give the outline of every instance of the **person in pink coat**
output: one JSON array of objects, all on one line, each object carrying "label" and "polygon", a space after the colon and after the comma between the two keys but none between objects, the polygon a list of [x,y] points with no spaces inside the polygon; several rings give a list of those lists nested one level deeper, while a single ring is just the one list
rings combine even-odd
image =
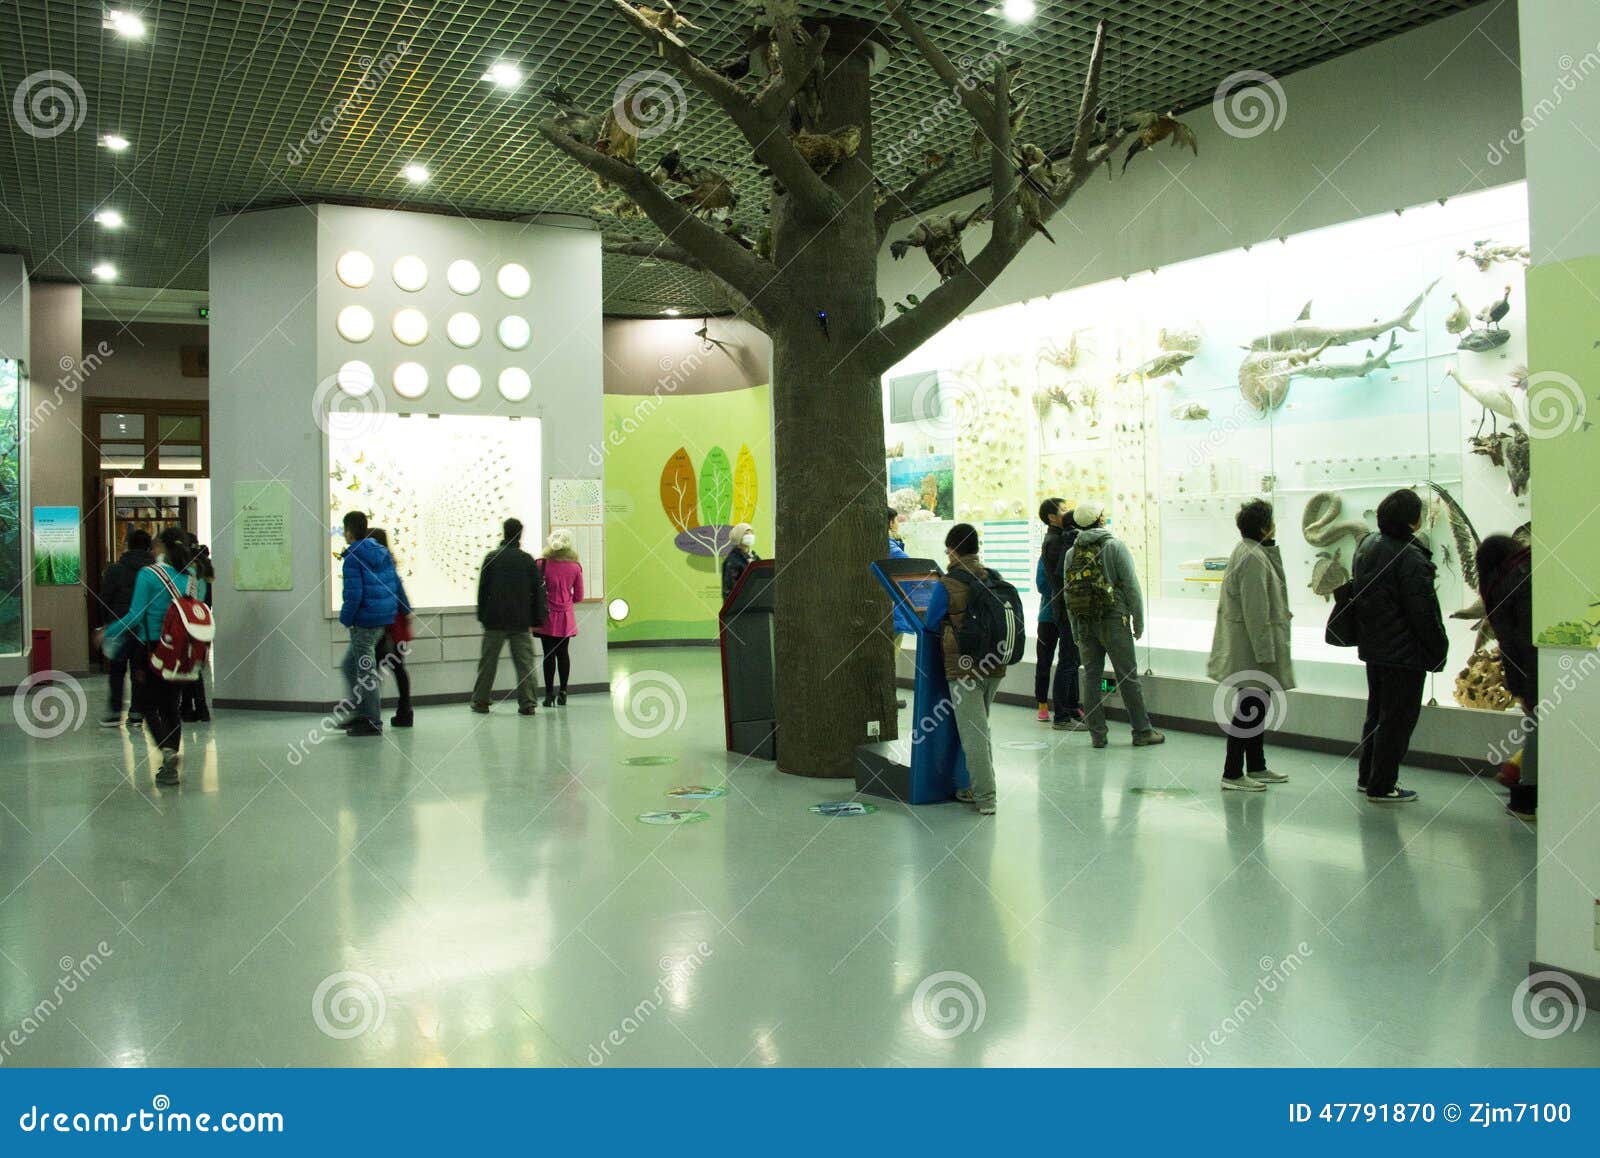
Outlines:
[{"label": "person in pink coat", "polygon": [[544,706],[565,705],[571,668],[569,640],[577,635],[574,605],[584,599],[582,566],[574,549],[570,532],[558,529],[551,532],[545,549],[538,560],[546,582],[548,611],[544,623],[534,629],[541,642],[545,689]]}]

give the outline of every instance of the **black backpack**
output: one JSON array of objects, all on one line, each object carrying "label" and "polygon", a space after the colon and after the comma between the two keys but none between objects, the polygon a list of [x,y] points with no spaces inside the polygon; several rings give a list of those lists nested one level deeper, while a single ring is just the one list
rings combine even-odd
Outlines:
[{"label": "black backpack", "polygon": [[965,671],[987,676],[996,672],[999,666],[1007,666],[1022,662],[1026,643],[1025,618],[1019,592],[996,571],[986,569],[983,578],[962,570],[952,569],[949,574],[967,584],[968,598],[964,617],[956,636],[960,667]]}]

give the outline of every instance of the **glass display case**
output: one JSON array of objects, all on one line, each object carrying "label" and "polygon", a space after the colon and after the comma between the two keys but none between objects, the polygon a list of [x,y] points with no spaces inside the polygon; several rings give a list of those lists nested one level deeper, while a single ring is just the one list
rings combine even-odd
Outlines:
[{"label": "glass display case", "polygon": [[25,379],[21,363],[12,359],[0,359],[0,654],[16,655],[23,651],[24,613],[22,502],[23,473],[20,404]]},{"label": "glass display case", "polygon": [[[1159,675],[1203,678],[1223,568],[1238,538],[1233,516],[1244,499],[1259,496],[1273,501],[1290,588],[1297,677],[1307,690],[1364,697],[1364,674],[1353,651],[1329,647],[1321,639],[1332,589],[1343,578],[1384,494],[1412,486],[1428,502],[1423,531],[1439,568],[1438,594],[1446,616],[1471,609],[1474,540],[1494,532],[1528,534],[1529,440],[1541,432],[1528,416],[1524,296],[1528,232],[1526,188],[1518,184],[1264,243],[975,315],[954,324],[886,377],[890,504],[908,513],[908,551],[940,559],[949,517],[981,525],[987,562],[1006,573],[1035,608],[1034,563],[1043,531],[1036,512],[1042,498],[1100,499],[1137,561],[1149,611],[1139,661]],[[1439,702],[1493,709],[1510,706],[1492,680],[1462,679],[1480,646],[1474,615],[1448,620],[1452,654],[1429,694]],[[947,495],[936,478],[942,468],[954,482]]]}]

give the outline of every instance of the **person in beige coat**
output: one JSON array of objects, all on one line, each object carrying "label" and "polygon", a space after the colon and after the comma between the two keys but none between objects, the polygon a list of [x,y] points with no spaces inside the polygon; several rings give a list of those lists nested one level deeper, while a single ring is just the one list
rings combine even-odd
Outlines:
[{"label": "person in beige coat", "polygon": [[[1284,567],[1275,539],[1275,523],[1272,505],[1254,498],[1243,505],[1235,518],[1242,540],[1232,554],[1221,587],[1213,642],[1207,670],[1210,678],[1220,683],[1216,714],[1228,739],[1222,783],[1224,789],[1264,792],[1266,785],[1288,782],[1288,776],[1267,769],[1263,736],[1281,705],[1282,694],[1295,686],[1290,651],[1290,613]],[[1222,718],[1229,688],[1234,692],[1231,718]]]}]

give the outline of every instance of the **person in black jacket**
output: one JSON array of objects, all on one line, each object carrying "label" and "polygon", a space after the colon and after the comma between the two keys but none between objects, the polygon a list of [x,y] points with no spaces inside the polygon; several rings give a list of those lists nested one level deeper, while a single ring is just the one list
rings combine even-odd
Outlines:
[{"label": "person in black jacket", "polygon": [[[154,562],[151,537],[147,531],[136,528],[128,531],[125,550],[118,560],[106,568],[101,581],[99,595],[103,615],[102,626],[126,616],[130,609],[134,585],[139,571]],[[99,723],[104,727],[113,728],[121,725],[127,664],[125,656],[120,652],[115,658],[108,658],[110,697],[108,710]],[[131,710],[126,721],[129,727],[136,728],[142,723],[142,716]]]},{"label": "person in black jacket", "polygon": [[1397,490],[1380,502],[1377,513],[1379,531],[1363,538],[1354,556],[1353,579],[1359,655],[1366,666],[1369,693],[1357,782],[1373,802],[1408,802],[1416,799],[1417,793],[1397,787],[1398,771],[1419,718],[1427,674],[1444,670],[1449,644],[1435,589],[1436,569],[1429,550],[1414,537],[1423,516],[1423,502],[1413,490]]},{"label": "person in black jacket", "polygon": [[[1055,729],[1081,731],[1084,727],[1079,684],[1080,654],[1073,637],[1064,598],[1063,585],[1064,564],[1077,538],[1078,530],[1071,518],[1074,505],[1061,498],[1048,498],[1040,505],[1039,516],[1048,528],[1040,551],[1049,603],[1049,616],[1042,606],[1036,648],[1035,698],[1040,706],[1040,720],[1044,719],[1047,689]],[[1056,667],[1053,685],[1050,676],[1053,661]]]},{"label": "person in black jacket", "polygon": [[[211,718],[205,692],[204,669],[202,665],[197,679],[182,685],[179,698],[180,716],[185,722],[210,722]],[[197,536],[191,532],[186,532],[186,540],[190,548],[191,556],[187,572],[203,582],[206,593],[205,603],[211,607],[215,583],[215,573],[208,546],[199,543]]]},{"label": "person in black jacket", "polygon": [[546,614],[546,586],[534,559],[519,547],[524,525],[513,517],[503,523],[503,542],[487,556],[479,574],[477,617],[484,630],[478,670],[470,706],[475,713],[487,713],[501,651],[508,640],[517,679],[516,689],[521,716],[535,715],[538,685],[531,630],[544,621]]},{"label": "person in black jacket", "polygon": [[750,564],[760,559],[754,550],[755,538],[753,528],[747,523],[739,523],[732,528],[728,540],[729,546],[721,566],[722,594],[725,602]]},{"label": "person in black jacket", "polygon": [[1507,811],[1520,819],[1534,821],[1537,807],[1537,716],[1538,696],[1537,651],[1533,643],[1532,616],[1532,568],[1530,547],[1509,535],[1492,535],[1482,540],[1477,553],[1479,588],[1489,622],[1498,642],[1506,690],[1519,701],[1525,714],[1524,731],[1525,737],[1518,782],[1512,786]]}]

